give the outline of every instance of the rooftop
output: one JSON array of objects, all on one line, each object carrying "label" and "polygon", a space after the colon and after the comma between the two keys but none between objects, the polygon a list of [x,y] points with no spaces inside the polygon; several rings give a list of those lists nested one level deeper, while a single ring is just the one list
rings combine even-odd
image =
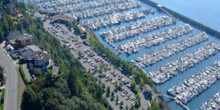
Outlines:
[{"label": "rooftop", "polygon": [[53,22],[57,20],[61,20],[73,22],[73,19],[70,15],[66,14],[58,14],[60,15],[56,15],[52,17],[51,18],[52,23]]},{"label": "rooftop", "polygon": [[41,60],[46,61],[44,62],[50,61],[51,57],[49,55],[46,51],[37,51],[33,53],[29,58],[30,59],[37,60]]},{"label": "rooftop", "polygon": [[29,38],[33,38],[33,36],[29,34],[26,33],[22,34],[21,35],[20,31],[16,30],[14,32],[10,32],[7,38],[8,41],[13,40],[21,40],[19,41],[24,40]]}]

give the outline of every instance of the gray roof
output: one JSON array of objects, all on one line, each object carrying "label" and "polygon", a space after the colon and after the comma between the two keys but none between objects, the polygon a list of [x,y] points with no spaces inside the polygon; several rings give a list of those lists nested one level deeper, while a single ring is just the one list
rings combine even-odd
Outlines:
[{"label": "gray roof", "polygon": [[28,59],[31,60],[43,60],[45,62],[49,62],[51,59],[50,55],[45,51],[38,51],[36,52],[32,52],[34,53],[30,56],[29,57]]},{"label": "gray roof", "polygon": [[31,38],[33,38],[33,36],[29,34],[26,33],[22,34],[21,35],[20,31],[16,30],[14,31],[9,33],[9,36],[8,34],[7,39],[8,41],[13,40],[21,40],[19,41]]},{"label": "gray roof", "polygon": [[21,31],[16,30],[14,31],[9,33],[9,36],[8,34],[7,39],[8,41],[16,39],[23,36],[22,35],[20,32]]},{"label": "gray roof", "polygon": [[33,38],[32,35],[26,33],[25,32],[22,36],[17,38],[17,40],[21,41],[24,40],[31,38]]},{"label": "gray roof", "polygon": [[41,49],[35,45],[27,45],[26,47],[32,50],[34,52],[42,50]]},{"label": "gray roof", "polygon": [[39,51],[41,51],[41,49],[35,45],[28,45],[28,46],[18,49],[16,52],[20,55],[24,57],[25,56],[29,56],[33,53]]}]

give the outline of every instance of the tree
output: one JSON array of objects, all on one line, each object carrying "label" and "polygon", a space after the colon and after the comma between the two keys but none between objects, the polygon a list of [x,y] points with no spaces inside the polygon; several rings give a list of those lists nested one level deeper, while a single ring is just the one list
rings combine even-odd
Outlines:
[{"label": "tree", "polygon": [[143,78],[140,78],[140,86],[144,86],[145,82],[144,82]]},{"label": "tree", "polygon": [[114,92],[111,92],[111,96],[114,97]]},{"label": "tree", "polygon": [[108,85],[107,89],[107,93],[109,96],[110,92],[110,87]]},{"label": "tree", "polygon": [[131,82],[131,90],[136,94],[137,93],[136,88],[137,90],[136,86],[136,83],[133,79]]},{"label": "tree", "polygon": [[119,100],[119,96],[117,94],[116,96],[116,100],[118,101]]},{"label": "tree", "polygon": [[10,30],[13,30],[14,28],[14,23],[13,19],[11,15],[10,14],[7,18],[8,23],[10,27]]},{"label": "tree", "polygon": [[75,34],[80,35],[80,30],[78,26],[77,25],[76,23],[74,26],[74,28],[75,32],[74,30]]},{"label": "tree", "polygon": [[103,82],[102,87],[104,90],[105,88],[105,84]]},{"label": "tree", "polygon": [[102,70],[101,67],[98,71],[98,73],[102,74]]},{"label": "tree", "polygon": [[3,69],[0,65],[0,81],[4,80],[3,79]]},{"label": "tree", "polygon": [[114,87],[115,86],[117,89],[118,87],[118,81],[115,81]]},{"label": "tree", "polygon": [[126,110],[128,110],[128,106],[126,104]]},{"label": "tree", "polygon": [[0,29],[0,44],[3,40],[3,36],[1,28]]},{"label": "tree", "polygon": [[74,27],[72,22],[68,22],[68,29],[71,30],[71,28],[75,28]]},{"label": "tree", "polygon": [[101,80],[99,78],[99,81],[98,81],[101,86]]},{"label": "tree", "polygon": [[151,105],[152,105],[151,108],[151,110],[160,110],[160,108],[156,102],[154,100]]},{"label": "tree", "polygon": [[104,72],[108,71],[107,70],[107,67],[104,67]]},{"label": "tree", "polygon": [[10,3],[10,0],[3,0],[2,4],[3,2],[3,5],[9,4],[7,3]]},{"label": "tree", "polygon": [[123,82],[121,80],[119,84],[120,86],[121,88],[123,86]]},{"label": "tree", "polygon": [[39,107],[37,107],[38,103],[37,98],[38,98],[36,94],[32,89],[31,87],[27,87],[24,91],[23,96],[23,100],[22,105],[21,105],[24,110],[35,110]]},{"label": "tree", "polygon": [[53,10],[56,11],[58,9],[55,7],[53,7]]},{"label": "tree", "polygon": [[82,54],[80,50],[78,52],[79,57],[82,57]]}]

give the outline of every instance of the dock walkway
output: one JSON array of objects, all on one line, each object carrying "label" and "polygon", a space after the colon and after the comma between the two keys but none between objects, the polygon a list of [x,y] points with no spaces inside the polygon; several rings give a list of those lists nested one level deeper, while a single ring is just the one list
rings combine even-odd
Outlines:
[{"label": "dock walkway", "polygon": [[187,106],[180,101],[175,97],[169,96],[171,95],[162,94],[158,94],[155,96],[162,96],[175,100],[176,103],[180,105],[186,110],[190,110]]}]

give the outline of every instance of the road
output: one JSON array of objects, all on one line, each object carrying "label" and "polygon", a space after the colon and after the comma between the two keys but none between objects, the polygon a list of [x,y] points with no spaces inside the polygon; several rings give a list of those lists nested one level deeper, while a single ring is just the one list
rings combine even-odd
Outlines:
[{"label": "road", "polygon": [[18,75],[15,65],[14,66],[13,61],[10,60],[8,56],[4,54],[2,47],[0,47],[0,65],[5,69],[6,75],[6,84],[5,93],[4,106],[4,110],[15,110],[19,109],[18,105],[17,94],[18,88],[17,90],[18,86]]}]

